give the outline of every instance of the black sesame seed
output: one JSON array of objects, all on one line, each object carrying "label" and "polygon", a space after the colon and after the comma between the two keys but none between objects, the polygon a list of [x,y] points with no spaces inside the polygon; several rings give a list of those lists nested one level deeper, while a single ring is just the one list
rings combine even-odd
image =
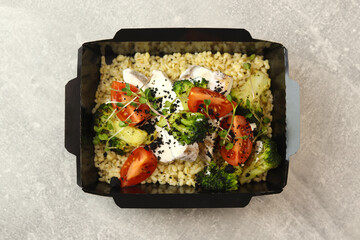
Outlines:
[{"label": "black sesame seed", "polygon": [[234,173],[235,172],[235,168],[231,165],[229,164],[225,167],[224,171],[225,169],[225,172],[230,173]]}]

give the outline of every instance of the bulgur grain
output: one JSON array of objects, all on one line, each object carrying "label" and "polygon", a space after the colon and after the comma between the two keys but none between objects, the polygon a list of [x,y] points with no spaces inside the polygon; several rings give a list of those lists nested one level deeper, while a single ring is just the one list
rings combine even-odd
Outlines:
[{"label": "bulgur grain", "polygon": [[[162,56],[153,56],[148,53],[137,53],[132,57],[120,55],[116,57],[110,65],[106,65],[105,57],[102,57],[100,72],[100,82],[96,94],[96,105],[93,110],[93,114],[101,104],[110,100],[110,86],[113,81],[122,81],[122,71],[127,68],[131,68],[142,73],[148,78],[153,70],[161,70],[173,81],[177,81],[181,73],[191,65],[197,65],[208,68],[214,71],[218,70],[233,77],[234,81],[233,87],[241,87],[254,70],[259,70],[266,73],[270,67],[268,61],[263,59],[263,56],[256,56],[252,61],[246,54],[234,53],[236,54],[222,53],[218,52],[214,54],[209,51],[208,52],[188,53],[183,54],[177,53]],[[204,168],[206,164],[203,160],[198,159],[194,162],[187,162],[176,160],[171,164],[159,162],[157,168],[154,172],[151,177],[141,183],[156,183],[182,186],[184,185],[195,186],[195,175]],[[94,146],[95,152],[95,165],[99,170],[99,181],[110,183],[111,177],[120,177],[120,169],[129,155],[120,156],[112,152],[105,152],[104,145],[98,144]],[[272,120],[271,112],[272,108],[272,95],[270,89],[267,93],[267,100],[262,102],[265,116]],[[251,69],[245,70],[242,65],[246,62],[251,63]],[[255,181],[266,180],[266,172],[263,176],[259,176]],[[267,125],[270,138],[272,130],[269,122]],[[165,44],[164,49],[167,49]]]}]

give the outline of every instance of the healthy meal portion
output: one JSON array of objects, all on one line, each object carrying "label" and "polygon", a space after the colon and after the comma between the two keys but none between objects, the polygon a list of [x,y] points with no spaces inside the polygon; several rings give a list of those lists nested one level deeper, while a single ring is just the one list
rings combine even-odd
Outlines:
[{"label": "healthy meal portion", "polygon": [[255,55],[202,52],[193,54],[188,53],[184,54],[177,53],[161,57],[138,53],[133,56],[120,55],[114,59],[111,65],[107,65],[103,56],[100,72],[101,77],[96,96],[96,105],[94,109],[94,127],[95,165],[99,170],[99,180],[108,183],[114,177],[119,179],[122,187],[129,187],[138,184],[151,183],[168,184],[176,186],[187,185],[210,191],[230,191],[238,189],[240,185],[255,181],[265,181],[268,170],[278,167],[280,159],[275,142],[271,139],[272,99],[270,88],[271,81],[266,71],[270,68],[268,61],[261,56]]}]

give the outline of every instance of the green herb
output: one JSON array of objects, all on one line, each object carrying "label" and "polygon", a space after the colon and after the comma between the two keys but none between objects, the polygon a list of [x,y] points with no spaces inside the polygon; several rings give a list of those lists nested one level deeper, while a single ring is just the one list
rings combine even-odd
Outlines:
[{"label": "green herb", "polygon": [[154,102],[153,104],[152,102],[152,107],[156,109],[158,108],[158,105]]},{"label": "green herb", "polygon": [[226,150],[228,150],[232,149],[234,145],[232,144],[234,143],[229,143],[231,142],[227,143],[226,147],[225,145]]},{"label": "green herb", "polygon": [[105,134],[100,134],[98,135],[99,139],[104,141],[108,139],[108,135],[104,133]]},{"label": "green herb", "polygon": [[172,103],[170,101],[166,101],[164,104],[165,109],[166,108],[170,107]]},{"label": "green herb", "polygon": [[251,113],[247,113],[249,114],[245,114],[247,115],[244,117],[249,119],[254,115]]},{"label": "green herb", "polygon": [[208,106],[210,105],[211,101],[210,99],[205,99],[204,102],[205,105]]},{"label": "green herb", "polygon": [[243,65],[244,69],[248,69],[247,70],[251,68],[251,64],[249,63],[243,63]]},{"label": "green herb", "polygon": [[150,111],[150,114],[154,116],[157,116],[157,114],[152,111]]},{"label": "green herb", "polygon": [[250,107],[250,100],[248,98],[246,101],[246,105],[249,109]]},{"label": "green herb", "polygon": [[120,121],[119,124],[120,127],[124,127],[128,125],[124,122]]},{"label": "green herb", "polygon": [[246,135],[239,138],[246,140],[244,139],[248,139],[248,137],[250,136]]},{"label": "green herb", "polygon": [[100,143],[100,139],[97,137],[96,136],[93,140],[93,144],[99,144]]},{"label": "green herb", "polygon": [[232,100],[232,98],[230,94],[226,96],[226,98],[230,103]]},{"label": "green herb", "polygon": [[130,86],[127,82],[124,89],[123,87],[121,90],[121,91],[126,93],[126,95],[131,96],[132,94],[132,90],[131,92]]},{"label": "green herb", "polygon": [[151,90],[150,89],[146,89],[144,93],[145,98],[149,100],[148,101],[154,100],[154,98],[151,94]]},{"label": "green herb", "polygon": [[250,60],[254,60],[256,55],[254,54],[252,54],[249,58]]},{"label": "green herb", "polygon": [[141,104],[145,104],[148,100],[144,97],[140,97],[139,100],[139,101]]},{"label": "green herb", "polygon": [[227,98],[230,102],[233,108],[231,119],[231,122],[229,128],[227,130],[223,129],[223,130],[219,132],[219,135],[222,140],[220,140],[220,145],[223,146],[226,144],[226,149],[229,150],[233,148],[233,143],[229,141],[228,135],[229,135],[234,122],[234,118],[236,113],[236,110],[239,105],[235,105],[235,107],[232,101],[231,100],[233,99],[227,97]]},{"label": "green herb", "polygon": [[127,96],[131,96],[132,95],[132,91],[131,90],[126,88],[122,88],[121,91],[125,93]]},{"label": "green herb", "polygon": [[263,120],[264,124],[266,124],[270,122],[270,119],[267,117],[266,116]]},{"label": "green herb", "polygon": [[124,107],[125,105],[119,102],[115,104],[120,107]]},{"label": "green herb", "polygon": [[162,109],[162,114],[165,115],[168,113],[168,109]]},{"label": "green herb", "polygon": [[135,107],[138,107],[138,104],[134,102],[133,102],[129,104],[133,106]]},{"label": "green herb", "polygon": [[222,138],[226,138],[227,132],[226,130],[222,130],[217,134]]},{"label": "green herb", "polygon": [[264,125],[261,129],[261,131],[265,134],[267,131],[267,127],[265,126]]},{"label": "green herb", "polygon": [[95,126],[94,125],[94,130],[95,132],[99,132],[101,129],[99,127]]}]

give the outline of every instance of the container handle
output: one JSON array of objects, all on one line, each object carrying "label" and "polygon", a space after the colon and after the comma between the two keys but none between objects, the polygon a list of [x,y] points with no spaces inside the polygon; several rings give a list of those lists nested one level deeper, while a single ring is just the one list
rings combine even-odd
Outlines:
[{"label": "container handle", "polygon": [[181,41],[240,41],[245,42],[254,41],[254,40],[248,31],[244,29],[230,29],[208,28],[147,28],[143,29],[120,29],[114,36],[113,40],[118,41]]},{"label": "container handle", "polygon": [[65,147],[67,151],[77,156],[77,163],[80,155],[80,79],[76,78],[71,80],[66,84],[65,89]]},{"label": "container handle", "polygon": [[286,155],[286,159],[289,160],[290,156],[296,153],[300,146],[300,89],[298,83],[290,78],[287,73],[286,78],[286,137],[286,142],[287,146]]}]

